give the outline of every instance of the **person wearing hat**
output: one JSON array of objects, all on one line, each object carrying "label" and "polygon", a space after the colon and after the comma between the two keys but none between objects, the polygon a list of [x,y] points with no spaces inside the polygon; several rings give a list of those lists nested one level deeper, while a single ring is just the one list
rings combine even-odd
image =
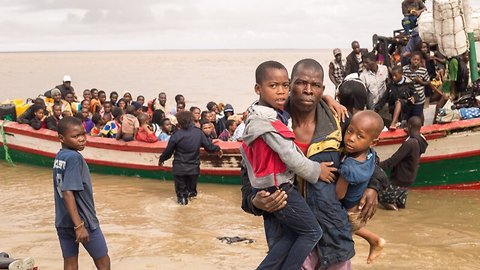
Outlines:
[{"label": "person wearing hat", "polygon": [[232,105],[230,104],[226,104],[224,108],[224,116],[218,120],[216,127],[216,134],[221,134],[226,128],[226,123],[229,117],[233,115],[234,115],[234,110]]},{"label": "person wearing hat", "polygon": [[62,99],[65,99],[66,94],[70,92],[74,94],[75,98],[76,96],[74,90],[74,89],[71,85],[71,78],[69,75],[65,75],[63,78],[63,80],[62,84],[56,86],[52,89],[45,92],[44,95],[49,98],[52,98],[52,94],[51,91],[56,88],[60,90]]},{"label": "person wearing hat", "polygon": [[346,74],[345,73],[346,60],[342,58],[342,54],[340,49],[336,47],[333,51],[334,59],[330,62],[329,67],[329,75],[330,79],[335,86],[336,90],[340,84],[343,80]]}]

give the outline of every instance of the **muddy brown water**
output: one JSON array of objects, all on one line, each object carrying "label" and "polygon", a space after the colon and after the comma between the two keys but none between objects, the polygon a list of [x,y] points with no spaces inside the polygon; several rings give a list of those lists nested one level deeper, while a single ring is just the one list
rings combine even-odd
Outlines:
[{"label": "muddy brown water", "polygon": [[[199,184],[199,196],[187,206],[176,205],[173,189],[173,182],[139,178],[92,174],[97,212],[108,243],[113,270],[154,269],[254,269],[264,257],[267,248],[261,218],[245,214],[240,207],[240,186],[204,184]],[[353,269],[480,269],[480,191],[425,191],[413,190],[409,198],[407,209],[399,212],[390,212],[380,209],[367,227],[385,238],[387,242],[384,252],[371,266],[366,264],[368,246],[364,240],[355,237],[357,255],[353,259]],[[18,164],[14,167],[7,166],[6,162],[0,162],[0,244],[1,250],[17,257],[33,257],[41,270],[51,270],[62,269],[62,258],[54,226],[54,208],[51,169]],[[229,245],[215,238],[223,236],[237,236],[255,239],[254,243],[237,243]],[[96,269],[85,250],[81,248],[79,261],[82,269]]]}]

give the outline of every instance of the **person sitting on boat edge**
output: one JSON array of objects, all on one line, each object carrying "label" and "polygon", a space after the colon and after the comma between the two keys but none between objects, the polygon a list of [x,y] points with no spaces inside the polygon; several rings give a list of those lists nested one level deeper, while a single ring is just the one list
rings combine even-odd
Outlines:
[{"label": "person sitting on boat edge", "polygon": [[375,112],[379,112],[387,102],[389,112],[392,116],[392,120],[388,130],[397,130],[397,124],[403,120],[408,120],[412,113],[413,105],[418,97],[416,94],[413,82],[408,78],[403,75],[403,68],[400,66],[395,66],[392,70],[392,82],[387,85],[387,90],[374,107]]},{"label": "person sitting on boat edge", "polygon": [[379,192],[379,200],[382,206],[388,210],[398,210],[398,208],[405,208],[408,194],[408,188],[414,183],[419,165],[421,155],[426,151],[428,144],[425,138],[420,132],[422,124],[420,117],[414,116],[407,121],[407,131],[408,137],[402,144],[398,150],[389,158],[380,162],[380,165],[384,170],[391,169],[390,184]]},{"label": "person sitting on boat edge", "polygon": [[35,116],[36,117],[31,120],[30,125],[33,129],[38,130],[42,128],[46,128],[47,127],[45,121],[46,117],[45,112],[45,107],[44,107],[41,105],[33,105],[33,111]]},{"label": "person sitting on boat edge", "polygon": [[343,206],[347,209],[349,220],[352,225],[352,233],[365,239],[370,244],[370,249],[367,261],[368,264],[372,263],[375,258],[379,256],[384,247],[386,241],[375,233],[365,228],[366,222],[358,218],[361,211],[358,207],[359,202],[368,185],[369,180],[374,174],[377,158],[376,152],[372,149],[378,142],[378,138],[384,127],[383,119],[376,113],[370,110],[366,110],[357,113],[353,116],[344,136],[345,155],[342,160],[339,170],[339,177],[336,184],[336,190],[337,196],[341,201]]},{"label": "person sitting on boat edge", "polygon": [[48,116],[45,120],[46,124],[46,127],[50,130],[57,131],[58,127],[58,122],[63,118],[61,109],[61,105],[57,104],[56,104],[52,106],[52,115]]},{"label": "person sitting on boat edge", "polygon": [[18,124],[26,124],[30,125],[31,120],[35,118],[34,109],[33,111],[34,105],[44,106],[47,116],[48,114],[48,110],[46,110],[46,105],[44,99],[40,98],[37,98],[33,101],[33,105],[29,106],[27,110],[25,110],[19,117],[18,115],[16,120]]},{"label": "person sitting on boat edge", "polygon": [[86,132],[80,119],[73,117],[66,117],[59,121],[58,128],[58,138],[61,143],[62,147],[56,154],[53,169],[53,188],[55,207],[55,226],[60,246],[62,253],[64,269],[78,269],[79,244],[82,244],[92,258],[98,270],[110,270],[110,258],[108,254],[108,248],[96,214],[93,193],[92,183],[88,166],[80,151],[84,150],[86,143]]},{"label": "person sitting on boat edge", "polygon": [[158,165],[162,167],[164,162],[174,155],[172,172],[175,185],[175,191],[178,203],[182,205],[188,204],[188,199],[197,196],[197,184],[200,171],[200,148],[202,147],[208,152],[216,152],[221,157],[223,153],[219,146],[215,145],[209,141],[200,129],[194,127],[191,112],[186,111],[177,113],[177,117],[179,128],[171,137],[165,149],[159,159]]}]

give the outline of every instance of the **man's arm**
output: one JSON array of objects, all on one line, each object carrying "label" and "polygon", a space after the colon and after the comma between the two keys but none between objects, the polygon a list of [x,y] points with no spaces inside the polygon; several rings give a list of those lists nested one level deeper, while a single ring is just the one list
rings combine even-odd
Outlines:
[{"label": "man's arm", "polygon": [[279,210],[285,207],[286,203],[287,195],[285,191],[278,190],[271,194],[268,192],[262,190],[255,193],[251,185],[248,176],[247,169],[243,166],[241,167],[242,189],[241,187],[242,195],[242,203],[241,208],[247,213],[253,214],[257,216],[261,215],[265,212],[274,212]]},{"label": "man's arm", "polygon": [[340,122],[344,123],[348,117],[349,119],[349,113],[346,107],[337,102],[334,98],[328,95],[322,95],[322,99],[327,105],[331,111],[334,115],[334,116],[338,118]]},{"label": "man's arm", "polygon": [[374,173],[371,178],[367,188],[363,194],[361,199],[358,205],[358,209],[361,210],[360,216],[359,218],[365,221],[371,219],[374,215],[376,211],[378,203],[378,191],[385,189],[388,185],[388,178],[385,172],[377,165],[375,167]]},{"label": "man's arm", "polygon": [[173,135],[172,135],[169,140],[166,148],[159,158],[159,165],[162,166],[164,161],[169,159],[173,154],[176,144],[176,137]]}]

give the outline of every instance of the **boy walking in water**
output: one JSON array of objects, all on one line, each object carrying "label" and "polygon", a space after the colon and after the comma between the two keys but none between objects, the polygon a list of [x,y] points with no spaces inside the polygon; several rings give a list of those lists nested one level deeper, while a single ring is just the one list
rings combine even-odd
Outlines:
[{"label": "boy walking in water", "polygon": [[259,96],[259,101],[248,109],[248,116],[245,123],[245,128],[242,145],[240,149],[254,192],[265,190],[272,193],[278,190],[284,190],[288,195],[286,207],[274,213],[275,219],[264,219],[265,232],[267,237],[273,233],[268,230],[277,226],[271,222],[278,222],[285,228],[285,232],[275,245],[271,247],[268,254],[257,269],[271,269],[275,266],[282,265],[281,269],[300,269],[307,256],[322,236],[322,231],[318,222],[303,198],[293,185],[294,173],[312,183],[316,183],[320,178],[326,182],[332,182],[334,177],[332,171],[334,170],[306,158],[294,143],[295,135],[287,126],[290,116],[283,109],[289,93],[289,80],[286,68],[280,63],[273,61],[267,61],[257,66],[255,91]]},{"label": "boy walking in water", "polygon": [[65,117],[60,120],[58,124],[58,137],[62,145],[62,149],[58,152],[55,158],[53,170],[53,181],[55,205],[55,224],[64,260],[64,270],[78,269],[78,264],[79,242],[83,245],[93,259],[98,270],[110,270],[110,259],[108,255],[108,250],[104,236],[100,228],[95,209],[91,179],[88,166],[83,157],[79,152],[85,148],[86,142],[86,132],[83,126],[82,121],[74,117]]},{"label": "boy walking in water", "polygon": [[194,126],[193,121],[193,114],[189,111],[184,111],[176,114],[179,128],[170,138],[166,148],[159,158],[158,166],[163,166],[164,161],[168,160],[174,154],[173,167],[172,171],[175,184],[175,190],[177,197],[177,202],[181,205],[188,205],[188,198],[193,198],[197,196],[197,184],[200,171],[200,148],[202,147],[208,152],[216,152],[220,158],[223,153],[219,146],[213,144],[203,133],[200,129]]},{"label": "boy walking in water", "polygon": [[353,117],[350,124],[347,129],[344,138],[344,142],[346,155],[342,161],[339,171],[340,175],[336,185],[337,196],[341,201],[348,213],[349,219],[352,225],[352,232],[368,241],[370,245],[370,250],[367,263],[371,263],[375,258],[379,256],[385,244],[385,240],[374,233],[364,228],[365,222],[359,219],[360,210],[358,210],[358,204],[375,170],[376,158],[376,154],[372,147],[377,144],[379,136],[383,128],[383,120],[378,114],[372,111],[367,110],[356,113]]},{"label": "boy walking in water", "polygon": [[408,192],[408,187],[414,183],[419,165],[421,155],[426,151],[428,144],[426,140],[420,131],[422,124],[420,117],[414,116],[409,119],[407,123],[407,133],[409,137],[391,157],[381,162],[380,165],[383,169],[392,169],[390,177],[390,185],[379,192],[379,202],[388,210],[398,210],[398,208],[405,208]]}]

